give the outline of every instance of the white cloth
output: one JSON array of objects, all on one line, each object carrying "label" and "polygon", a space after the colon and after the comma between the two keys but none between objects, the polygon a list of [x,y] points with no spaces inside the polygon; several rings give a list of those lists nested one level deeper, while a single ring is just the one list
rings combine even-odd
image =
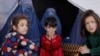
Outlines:
[{"label": "white cloth", "polygon": [[83,11],[90,9],[94,11],[100,16],[100,5],[99,7],[100,3],[100,0],[68,0],[69,2],[73,4],[73,5],[77,7]]},{"label": "white cloth", "polygon": [[6,22],[10,14],[14,11],[18,4],[18,0],[0,0],[0,29],[1,31]]}]

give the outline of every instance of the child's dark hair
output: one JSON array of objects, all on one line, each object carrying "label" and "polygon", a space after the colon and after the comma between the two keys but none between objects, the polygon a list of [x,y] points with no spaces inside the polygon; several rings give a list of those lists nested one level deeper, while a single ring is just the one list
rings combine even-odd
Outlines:
[{"label": "child's dark hair", "polygon": [[45,22],[45,26],[56,27],[57,26],[57,22],[55,18],[53,17],[47,17],[46,21]]},{"label": "child's dark hair", "polygon": [[82,17],[81,20],[81,28],[80,29],[81,35],[86,37],[87,36],[91,34],[86,30],[85,23],[85,21],[87,17],[92,16],[95,20],[97,24],[97,29],[95,33],[93,34],[98,34],[98,31],[100,27],[100,19],[98,15],[93,11],[92,10],[88,10],[84,12]]},{"label": "child's dark hair", "polygon": [[[17,26],[19,22],[19,21],[24,19],[25,20],[28,22],[29,25],[29,21],[27,16],[26,18],[26,16],[22,14],[18,14],[17,16],[16,14],[12,20],[11,25],[14,26],[12,25]],[[11,32],[15,30],[11,29]]]}]

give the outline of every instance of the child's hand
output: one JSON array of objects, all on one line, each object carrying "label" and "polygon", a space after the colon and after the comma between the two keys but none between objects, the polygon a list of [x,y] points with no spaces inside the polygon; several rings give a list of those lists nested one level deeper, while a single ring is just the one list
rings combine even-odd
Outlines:
[{"label": "child's hand", "polygon": [[85,44],[84,46],[80,47],[79,50],[81,54],[91,53],[90,52],[90,51]]},{"label": "child's hand", "polygon": [[31,48],[29,49],[32,49],[36,51],[38,50],[38,48],[35,44],[35,43],[30,40],[29,40],[31,44],[29,47]]}]

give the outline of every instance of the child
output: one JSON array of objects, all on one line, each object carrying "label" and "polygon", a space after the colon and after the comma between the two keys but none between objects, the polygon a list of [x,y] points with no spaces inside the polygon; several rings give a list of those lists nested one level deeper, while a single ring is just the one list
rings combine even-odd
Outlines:
[{"label": "child", "polygon": [[63,56],[63,53],[61,45],[62,40],[60,35],[56,34],[57,27],[57,23],[55,18],[51,17],[48,17],[45,22],[45,26],[46,34],[43,35],[41,39],[41,45],[40,52],[40,56]]},{"label": "child", "polygon": [[29,40],[23,36],[27,33],[28,29],[28,27],[29,23],[28,18],[23,15],[18,15],[14,17],[12,21],[12,31],[6,35],[6,38],[5,43],[4,41],[1,49],[1,56],[32,56],[32,51],[36,51],[37,49],[38,48],[34,45],[36,44],[34,43],[30,40]]},{"label": "child", "polygon": [[84,12],[81,22],[81,34],[83,37],[87,37],[85,38],[86,40],[86,44],[79,48],[81,49],[79,50],[82,55],[83,56],[87,54],[87,56],[100,56],[100,19],[98,15],[94,12],[92,10],[88,10]]}]

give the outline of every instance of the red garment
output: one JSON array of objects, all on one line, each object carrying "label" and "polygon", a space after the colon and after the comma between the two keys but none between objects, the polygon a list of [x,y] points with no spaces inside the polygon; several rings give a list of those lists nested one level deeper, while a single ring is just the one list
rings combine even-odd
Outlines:
[{"label": "red garment", "polygon": [[51,40],[47,39],[46,35],[43,35],[41,39],[41,43],[40,56],[63,56],[63,53],[62,49],[61,44],[62,41],[61,36],[58,35]]}]

